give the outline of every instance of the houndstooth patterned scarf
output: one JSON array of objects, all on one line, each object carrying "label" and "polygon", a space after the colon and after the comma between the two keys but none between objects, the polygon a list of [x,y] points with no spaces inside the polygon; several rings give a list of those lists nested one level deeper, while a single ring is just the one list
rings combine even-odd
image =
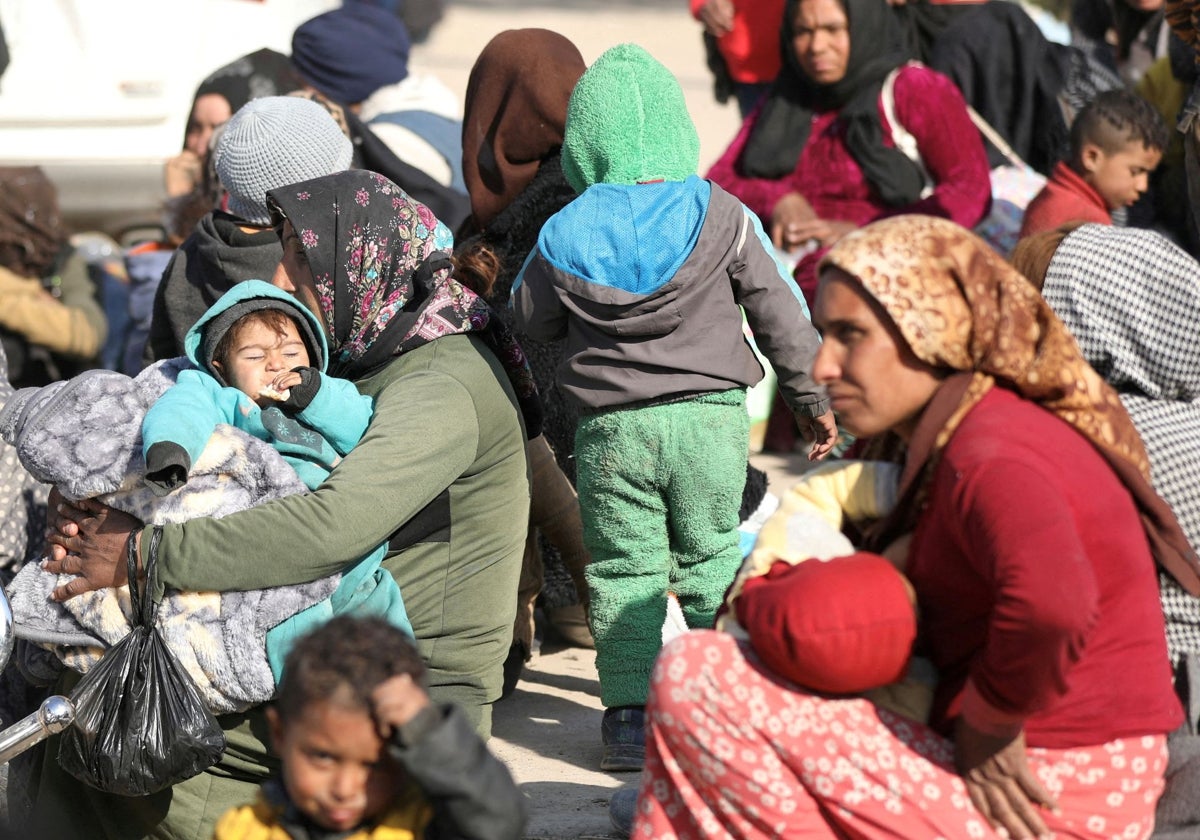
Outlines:
[{"label": "houndstooth patterned scarf", "polygon": [[[1078,228],[1061,242],[1047,270],[1043,295],[1077,339],[1085,358],[1118,392],[1144,442],[1150,460],[1152,484],[1169,504],[1193,547],[1200,548],[1200,343],[1195,328],[1200,319],[1200,264],[1156,232],[1091,224]],[[1187,654],[1200,653],[1200,599],[1187,595],[1169,575],[1160,574],[1160,588],[1172,663],[1177,663]]]}]

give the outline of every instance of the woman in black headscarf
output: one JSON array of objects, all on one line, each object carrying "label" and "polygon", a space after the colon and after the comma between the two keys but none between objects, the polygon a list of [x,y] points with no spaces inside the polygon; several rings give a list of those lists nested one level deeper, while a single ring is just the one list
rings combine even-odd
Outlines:
[{"label": "woman in black headscarf", "polygon": [[303,80],[293,67],[289,57],[267,47],[243,56],[215,70],[198,85],[190,107],[181,151],[166,161],[164,168],[164,185],[167,196],[168,233],[178,242],[187,237],[198,220],[218,205],[221,192],[216,176],[208,166],[216,132],[247,102],[260,97],[284,95],[304,87]]},{"label": "woman in black headscarf", "polygon": [[[942,216],[969,228],[980,222],[990,203],[988,163],[980,135],[968,116],[961,94],[949,79],[924,67],[909,65],[901,29],[888,5],[878,0],[787,0],[781,34],[784,68],[761,107],[747,119],[738,135],[707,176],[738,197],[759,216],[776,246],[800,259],[795,276],[809,300],[815,290],[815,265],[823,251],[851,230],[879,218],[906,211]],[[907,153],[896,146],[911,140]]]}]

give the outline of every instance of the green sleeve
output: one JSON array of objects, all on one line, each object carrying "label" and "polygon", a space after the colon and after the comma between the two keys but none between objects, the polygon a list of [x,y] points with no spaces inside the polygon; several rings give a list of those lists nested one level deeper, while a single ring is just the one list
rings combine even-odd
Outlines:
[{"label": "green sleeve", "polygon": [[[363,438],[315,492],[280,499],[218,519],[202,518],[164,528],[153,589],[158,598],[166,586],[183,590],[244,590],[307,582],[334,572],[371,551],[463,474],[476,458],[480,432],[476,407],[469,391],[458,378],[444,372],[422,369],[400,375],[377,394],[373,419]],[[142,540],[145,555],[149,540]]]}]

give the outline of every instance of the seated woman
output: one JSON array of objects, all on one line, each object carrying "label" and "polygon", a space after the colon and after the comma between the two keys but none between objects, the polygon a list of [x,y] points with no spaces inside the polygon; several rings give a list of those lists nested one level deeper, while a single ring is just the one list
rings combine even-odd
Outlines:
[{"label": "seated woman", "polygon": [[41,386],[99,365],[99,354],[107,334],[107,321],[84,258],[71,244],[61,215],[56,188],[39,166],[0,167],[0,301],[0,340],[7,356],[7,379],[14,387]]},{"label": "seated woman", "polygon": [[[1200,459],[1200,347],[1194,339],[1194,326],[1200,316],[1200,263],[1156,231],[1090,224],[1027,237],[1013,256],[1014,265],[1034,283],[1077,340],[1084,357],[1118,393],[1146,447],[1154,487],[1171,506],[1192,546],[1200,546],[1200,486],[1195,479],[1195,465]],[[1171,757],[1167,789],[1159,804],[1156,833],[1171,828],[1182,833],[1165,836],[1193,836],[1200,824],[1200,803],[1195,790],[1200,770],[1200,698],[1195,691],[1200,679],[1200,600],[1184,591],[1171,576],[1160,573],[1160,591],[1170,659],[1188,716],[1183,728],[1171,736],[1169,747]]]},{"label": "seated woman", "polygon": [[[519,349],[497,326],[487,305],[455,280],[447,252],[453,238],[433,214],[381,175],[354,169],[268,192],[273,220],[280,228],[285,254],[272,282],[295,296],[317,315],[327,332],[330,374],[353,380],[375,403],[375,414],[360,444],[337,465],[319,489],[216,519],[205,518],[163,527],[152,591],[245,589],[317,579],[385,541],[390,548],[383,564],[404,592],[418,646],[429,667],[430,695],[438,702],[458,702],[481,734],[490,732],[491,705],[500,695],[503,662],[509,649],[529,503],[525,433],[538,434],[537,397]],[[130,799],[99,794],[61,773],[50,746],[36,794],[34,836],[128,838],[155,836],[209,838],[216,818],[230,807],[253,800],[256,784],[272,772],[262,706],[221,719],[229,745],[223,760],[200,775],[150,797]],[[87,501],[79,508],[67,506],[47,570],[77,575],[56,593],[60,599],[124,582],[126,542],[132,538],[144,561],[153,539],[141,539],[137,520]]]},{"label": "seated woman", "polygon": [[[900,213],[925,213],[950,219],[966,227],[974,227],[988,210],[991,193],[988,161],[981,136],[968,115],[962,95],[949,79],[925,67],[906,64],[907,52],[901,45],[901,30],[887,4],[869,0],[788,0],[780,36],[785,66],[760,109],[748,118],[737,136],[707,176],[740,199],[761,218],[777,247],[800,256],[795,276],[811,306],[816,287],[816,264],[823,251],[851,230],[879,218]],[[923,167],[897,148],[896,137],[908,133]]]},{"label": "seated woman", "polygon": [[1155,559],[1191,593],[1200,592],[1200,567],[1171,511],[1149,486],[1146,452],[1117,396],[1084,361],[1069,333],[1033,288],[977,236],[946,220],[903,215],[875,223],[839,241],[824,260],[814,320],[825,335],[814,373],[826,386],[842,424],[855,434],[904,445],[898,504],[867,531],[866,549],[878,551],[912,531],[904,565],[920,611],[915,651],[930,657],[940,676],[928,725],[885,711],[863,698],[814,694],[769,672],[749,647],[719,632],[694,632],[664,648],[652,682],[645,775],[634,830],[637,837],[870,837],[1025,838],[1043,836],[1146,838],[1152,828],[1167,759],[1166,735],[1182,721],[1180,703],[1172,690],[1155,575]]}]

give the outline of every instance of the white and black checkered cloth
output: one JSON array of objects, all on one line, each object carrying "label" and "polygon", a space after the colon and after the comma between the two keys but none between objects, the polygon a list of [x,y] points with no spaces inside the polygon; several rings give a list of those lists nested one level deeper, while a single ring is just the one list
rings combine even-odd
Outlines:
[{"label": "white and black checkered cloth", "polygon": [[[1087,361],[1117,390],[1143,440],[1151,463],[1152,484],[1174,511],[1193,548],[1200,551],[1200,263],[1159,234],[1148,230],[1087,224],[1065,237],[1049,265],[1042,295],[1074,335]],[[1200,653],[1200,600],[1187,594],[1169,574],[1160,573],[1160,588],[1172,663],[1177,663],[1186,653]]]}]

